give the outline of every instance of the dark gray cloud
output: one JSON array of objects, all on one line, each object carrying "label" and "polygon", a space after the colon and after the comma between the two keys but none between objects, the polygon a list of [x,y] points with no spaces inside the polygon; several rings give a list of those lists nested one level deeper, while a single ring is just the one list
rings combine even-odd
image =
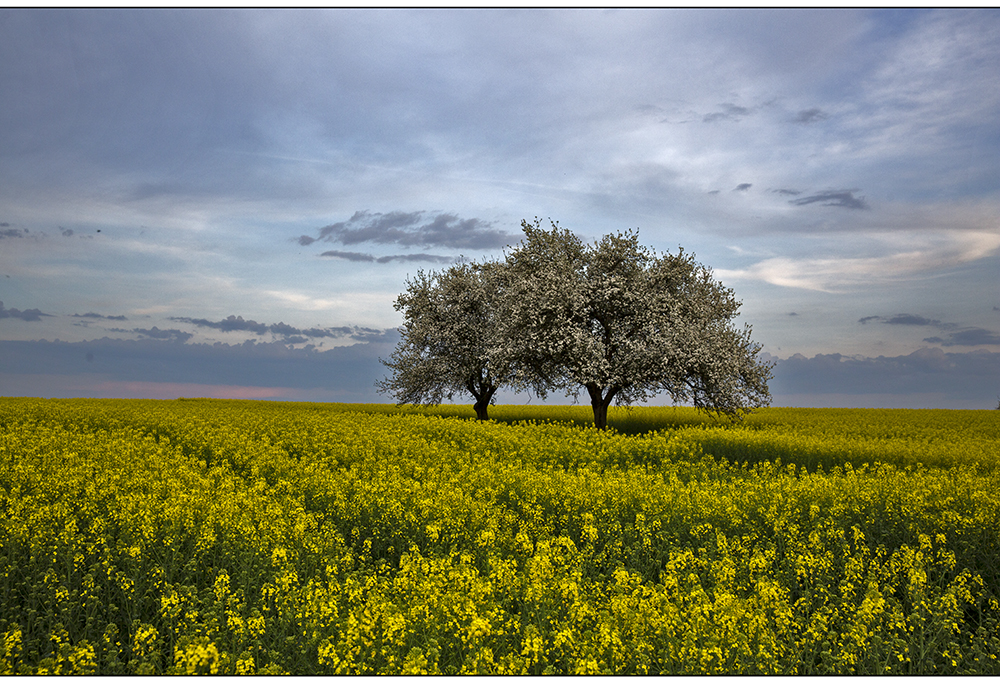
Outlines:
[{"label": "dark gray cloud", "polygon": [[422,253],[412,254],[401,254],[378,257],[368,253],[337,251],[339,250],[324,251],[319,256],[334,258],[356,262],[373,262],[382,264],[394,261],[419,262],[424,262],[442,264],[446,264],[454,262],[459,259],[453,257]]},{"label": "dark gray cloud", "polygon": [[720,105],[721,111],[708,114],[703,117],[703,122],[708,123],[723,120],[733,120],[737,121],[751,113],[750,109],[730,103],[725,103]]},{"label": "dark gray cloud", "polygon": [[772,192],[788,196],[796,196],[802,194],[802,191],[798,190],[783,188],[772,190]]},{"label": "dark gray cloud", "polygon": [[829,115],[818,108],[810,108],[799,112],[794,119],[795,122],[807,124],[827,119]]},{"label": "dark gray cloud", "polygon": [[420,254],[408,254],[384,256],[376,259],[376,263],[387,263],[392,261],[425,262],[442,264],[446,264],[454,262],[459,259],[452,257],[422,253]]},{"label": "dark gray cloud", "polygon": [[734,188],[734,191],[746,192],[752,187],[752,183],[741,183]]},{"label": "dark gray cloud", "polygon": [[[285,338],[283,343],[302,343],[308,338],[342,338],[347,337],[357,340],[370,340],[381,335],[384,331],[361,327],[351,326],[324,328],[298,328],[281,322],[273,324],[260,323],[254,320],[246,320],[239,316],[231,315],[224,319],[219,321],[186,317],[171,317],[170,320],[218,330],[225,332],[243,331],[261,335],[271,333]],[[302,341],[291,341],[298,338]]]},{"label": "dark gray cloud", "polygon": [[54,317],[49,314],[42,313],[39,309],[28,309],[23,311],[16,309],[5,309],[2,301],[0,301],[0,319],[7,318],[15,318],[27,321],[38,321],[43,317]]},{"label": "dark gray cloud", "polygon": [[[294,327],[281,322],[271,325],[266,328],[275,334],[282,336],[289,337],[297,336],[302,334],[302,331]],[[333,336],[329,330],[314,330],[319,333],[311,336]],[[296,342],[288,342],[292,344]],[[248,321],[252,323],[254,321]],[[259,332],[258,334],[263,334]]]},{"label": "dark gray cloud", "polygon": [[378,213],[358,211],[349,220],[325,226],[319,230],[316,238],[304,235],[297,239],[300,245],[306,246],[318,240],[349,245],[362,243],[393,244],[409,247],[438,247],[486,249],[506,246],[514,240],[514,235],[494,228],[492,223],[477,218],[463,219],[452,213],[429,215],[426,211]]},{"label": "dark gray cloud", "polygon": [[177,322],[182,322],[192,324],[199,327],[205,327],[219,330],[224,332],[241,331],[246,331],[261,335],[266,334],[269,330],[268,325],[251,320],[245,320],[240,316],[231,315],[220,321],[210,321],[206,319],[196,319],[188,317],[171,317],[170,320]]},{"label": "dark gray cloud", "polygon": [[946,347],[959,346],[1000,345],[1000,334],[986,329],[973,327],[964,329],[951,333],[946,337],[932,337],[924,339],[925,342],[939,344]]},{"label": "dark gray cloud", "polygon": [[9,224],[3,222],[0,226],[5,229],[0,230],[0,239],[9,238],[23,238],[30,232],[25,229],[13,228],[9,228]]},{"label": "dark gray cloud", "polygon": [[792,200],[788,203],[798,206],[802,206],[815,203],[820,203],[824,206],[842,207],[852,209],[869,209],[869,206],[863,197],[856,197],[854,194],[860,190],[855,189],[850,190],[839,190],[823,192]]},{"label": "dark gray cloud", "polygon": [[356,252],[350,252],[335,250],[321,252],[320,256],[335,258],[356,262],[374,262],[375,258],[372,254]]},{"label": "dark gray cloud", "polygon": [[881,316],[871,316],[863,317],[857,321],[861,324],[866,324],[870,322],[876,322],[886,324],[920,326],[929,326],[943,328],[952,328],[956,326],[951,323],[943,323],[938,320],[933,320],[920,316],[909,314],[897,314],[891,317]]},{"label": "dark gray cloud", "polygon": [[935,396],[930,404],[912,407],[942,408],[981,405],[985,408],[995,406],[997,389],[996,378],[1000,376],[1000,353],[977,351],[965,353],[947,353],[937,348],[924,348],[905,356],[889,357],[850,357],[839,354],[819,354],[810,359],[798,354],[784,360],[777,360],[770,388],[776,399],[775,405],[783,405],[780,396],[805,395],[839,395],[844,405],[852,405],[850,396],[858,397],[854,405],[864,404],[863,396],[872,394],[908,396]]},{"label": "dark gray cloud", "polygon": [[114,316],[107,316],[99,314],[93,312],[89,312],[84,314],[74,314],[70,317],[82,318],[103,319],[108,320],[123,321],[127,320],[126,316],[122,315]]},{"label": "dark gray cloud", "polygon": [[938,320],[934,320],[911,314],[898,314],[886,320],[885,324],[909,325],[943,327],[948,327],[949,325]]}]

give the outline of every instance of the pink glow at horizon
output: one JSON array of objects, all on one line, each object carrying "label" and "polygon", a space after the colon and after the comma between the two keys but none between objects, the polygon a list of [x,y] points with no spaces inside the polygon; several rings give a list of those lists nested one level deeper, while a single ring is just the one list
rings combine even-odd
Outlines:
[{"label": "pink glow at horizon", "polygon": [[132,381],[105,381],[93,386],[94,394],[104,397],[167,399],[175,399],[180,397],[197,398],[261,399],[289,399],[300,391],[284,387],[264,387],[183,383],[171,383]]}]

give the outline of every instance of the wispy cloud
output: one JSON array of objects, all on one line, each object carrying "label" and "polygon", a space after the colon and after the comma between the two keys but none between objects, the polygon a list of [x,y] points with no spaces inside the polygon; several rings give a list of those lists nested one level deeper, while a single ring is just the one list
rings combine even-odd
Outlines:
[{"label": "wispy cloud", "polygon": [[824,206],[849,208],[850,209],[871,209],[864,197],[856,197],[855,195],[859,190],[854,189],[850,190],[840,190],[826,191],[788,201],[795,206],[803,206],[815,203],[820,203]]},{"label": "wispy cloud", "polygon": [[376,259],[376,263],[387,263],[392,261],[421,262],[444,264],[452,263],[461,259],[459,258],[430,254],[407,254],[384,256]]},{"label": "wispy cloud", "polygon": [[[954,182],[966,182],[972,175],[991,172],[994,164],[980,165],[985,155],[995,156],[995,143],[980,135],[987,130],[996,130],[997,113],[1000,108],[1000,88],[997,77],[997,65],[1000,61],[1000,46],[995,15],[980,10],[968,12],[927,12],[912,22],[906,39],[893,41],[889,50],[863,84],[865,102],[874,105],[857,123],[862,123],[866,131],[856,130],[864,138],[865,154],[887,159],[894,157],[911,161],[934,155],[933,171],[920,175],[907,172],[905,176],[910,183],[919,178],[922,187],[938,190]],[[977,138],[983,143],[974,150],[958,141]]]},{"label": "wispy cloud", "polygon": [[809,108],[798,113],[793,120],[798,123],[808,124],[824,120],[830,117],[825,112],[818,108]]},{"label": "wispy cloud", "polygon": [[764,260],[743,269],[716,269],[716,273],[723,278],[758,280],[781,286],[828,292],[841,292],[870,287],[874,285],[923,277],[941,270],[987,257],[1000,250],[1000,234],[983,231],[956,231],[949,233],[910,233],[905,241],[890,233],[882,235],[872,234],[869,238],[882,237],[883,246],[879,248],[895,253],[873,257],[813,258],[776,257]]},{"label": "wispy cloud", "polygon": [[94,312],[90,312],[83,314],[74,314],[70,317],[81,318],[121,321],[126,321],[127,319],[125,315],[111,316],[102,315]]},{"label": "wispy cloud", "polygon": [[861,324],[867,324],[873,322],[895,325],[928,326],[942,328],[954,328],[956,325],[952,323],[943,323],[938,320],[934,320],[911,314],[897,314],[891,317],[881,316],[867,316],[857,320]]},{"label": "wispy cloud", "polygon": [[376,257],[372,254],[366,253],[332,250],[321,252],[320,256],[334,258],[356,262],[372,262],[383,264],[394,261],[421,262],[444,264],[452,263],[460,259],[453,257],[422,253],[412,254],[401,254]]},{"label": "wispy cloud", "polygon": [[241,316],[231,315],[221,321],[215,321],[185,317],[171,317],[170,320],[194,325],[198,327],[214,329],[224,332],[248,332],[258,335],[263,335],[269,333],[285,338],[289,343],[302,343],[289,340],[296,338],[306,339],[327,338],[342,338],[346,337],[361,341],[368,341],[383,334],[384,330],[378,330],[364,327],[350,326],[323,328],[300,328],[289,325],[282,322],[271,324],[260,323],[254,320],[246,320]]},{"label": "wispy cloud", "polygon": [[738,121],[751,114],[751,109],[730,103],[725,103],[720,105],[720,110],[705,115],[702,120],[706,123],[731,120]]},{"label": "wispy cloud", "polygon": [[330,250],[321,253],[320,256],[327,257],[356,262],[375,262],[375,257],[371,253],[351,252],[336,250]]}]

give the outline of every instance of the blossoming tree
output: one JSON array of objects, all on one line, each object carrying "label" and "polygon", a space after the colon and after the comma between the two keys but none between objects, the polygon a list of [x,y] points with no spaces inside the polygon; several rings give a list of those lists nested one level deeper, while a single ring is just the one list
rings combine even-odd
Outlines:
[{"label": "blossoming tree", "polygon": [[463,390],[473,394],[478,419],[487,419],[487,409],[500,385],[533,390],[543,398],[550,390],[565,390],[568,396],[587,389],[597,428],[606,429],[610,403],[631,404],[665,391],[675,400],[738,418],[749,409],[768,404],[771,366],[757,358],[761,346],[750,340],[750,326],[738,330],[732,322],[740,306],[732,291],[714,280],[710,270],[685,253],[657,255],[639,244],[636,233],[607,235],[590,246],[555,223],[546,231],[537,217],[533,223],[522,221],[525,238],[502,262],[458,265],[434,275],[419,273],[395,303],[405,316],[401,342],[386,365],[394,376],[378,383],[379,390],[394,394],[400,403],[436,403]]},{"label": "blossoming tree", "polygon": [[676,400],[738,418],[749,409],[769,404],[770,365],[757,358],[761,347],[750,339],[751,328],[736,329],[732,322],[740,306],[732,291],[714,280],[711,270],[684,253],[658,255],[638,244],[637,233],[607,235],[590,246],[553,222],[551,230],[544,230],[536,217],[534,224],[522,220],[525,240],[509,254],[504,272],[508,289],[502,301],[500,347],[494,354],[516,370],[515,381],[527,381],[551,389],[565,389],[568,395],[586,389],[593,409],[595,425],[603,430],[607,424],[607,409],[613,400],[623,405],[643,401],[663,391]]},{"label": "blossoming tree", "polygon": [[511,380],[510,371],[492,361],[490,350],[498,325],[500,281],[497,275],[500,265],[496,263],[467,264],[453,266],[439,273],[427,274],[420,270],[412,280],[407,280],[407,290],[397,297],[395,308],[404,313],[404,323],[401,329],[402,338],[389,359],[380,361],[393,372],[391,376],[375,383],[379,391],[393,395],[399,403],[439,404],[444,398],[452,399],[456,393],[470,392],[475,400],[474,407],[479,420],[488,420],[488,408],[500,386]]}]

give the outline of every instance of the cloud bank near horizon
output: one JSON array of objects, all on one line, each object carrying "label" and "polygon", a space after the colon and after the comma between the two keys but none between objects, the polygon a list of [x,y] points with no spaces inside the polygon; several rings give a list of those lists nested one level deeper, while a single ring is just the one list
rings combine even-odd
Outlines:
[{"label": "cloud bank near horizon", "polygon": [[383,369],[378,359],[389,355],[399,334],[394,332],[374,341],[366,341],[321,351],[314,347],[296,348],[282,342],[245,342],[241,344],[207,344],[151,338],[136,340],[104,338],[86,342],[0,341],[0,395],[38,395],[37,390],[47,391],[46,397],[82,397],[102,393],[104,397],[114,397],[116,392],[143,386],[152,391],[158,385],[190,393],[200,386],[210,387],[214,396],[229,390],[234,398],[245,397],[296,400],[379,401],[373,385]]},{"label": "cloud bank near horizon", "polygon": [[[346,402],[393,402],[374,390],[374,382],[386,374],[379,358],[388,358],[400,336],[392,329],[371,340],[325,350],[309,347],[300,350],[282,342],[245,342],[241,344],[202,344],[152,338],[133,340],[103,338],[88,342],[0,341],[0,396],[85,397],[128,397],[141,392],[163,398],[199,395],[219,397]],[[782,359],[767,355],[763,357],[776,362],[771,388],[775,406],[885,407],[983,409],[995,407],[1000,364],[1000,353],[983,350],[951,354],[936,348],[924,348],[902,357],[850,357],[839,354],[818,354],[810,359],[798,354]],[[505,391],[502,400],[525,403],[533,399]],[[668,396],[659,396],[652,404],[670,403]],[[551,403],[565,402],[565,398],[552,398]]]}]

